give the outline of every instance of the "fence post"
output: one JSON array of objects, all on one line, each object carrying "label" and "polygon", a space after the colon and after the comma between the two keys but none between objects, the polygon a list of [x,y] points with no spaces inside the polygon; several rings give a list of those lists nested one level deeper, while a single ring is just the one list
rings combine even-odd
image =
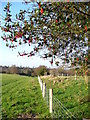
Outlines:
[{"label": "fence post", "polygon": [[49,89],[49,105],[50,113],[54,112],[53,111],[53,100],[52,102],[53,98],[53,94],[52,89]]},{"label": "fence post", "polygon": [[42,91],[42,81],[40,79],[40,85]]},{"label": "fence post", "polygon": [[41,91],[43,91],[43,81],[41,79]]},{"label": "fence post", "polygon": [[43,83],[43,99],[45,97],[46,85],[47,84]]}]

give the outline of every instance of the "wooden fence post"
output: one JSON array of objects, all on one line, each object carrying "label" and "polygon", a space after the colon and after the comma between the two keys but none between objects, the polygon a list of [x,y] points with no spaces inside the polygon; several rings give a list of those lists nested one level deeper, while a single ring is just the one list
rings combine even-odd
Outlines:
[{"label": "wooden fence post", "polygon": [[43,83],[43,99],[45,97],[46,85],[47,84]]},{"label": "wooden fence post", "polygon": [[54,112],[53,111],[53,100],[52,102],[53,98],[53,94],[52,89],[49,89],[49,105],[50,113]]},{"label": "wooden fence post", "polygon": [[40,77],[38,75],[38,79],[40,85]]},{"label": "wooden fence post", "polygon": [[41,87],[41,79],[40,81],[40,89]]},{"label": "wooden fence post", "polygon": [[43,81],[41,79],[41,89],[43,92]]}]

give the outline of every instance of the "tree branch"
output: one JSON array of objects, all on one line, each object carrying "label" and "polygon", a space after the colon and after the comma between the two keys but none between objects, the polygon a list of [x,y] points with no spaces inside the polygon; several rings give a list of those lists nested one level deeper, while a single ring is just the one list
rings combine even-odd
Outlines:
[{"label": "tree branch", "polygon": [[73,6],[77,11],[85,15],[90,16],[90,14],[84,13],[84,12],[79,10],[76,6]]}]

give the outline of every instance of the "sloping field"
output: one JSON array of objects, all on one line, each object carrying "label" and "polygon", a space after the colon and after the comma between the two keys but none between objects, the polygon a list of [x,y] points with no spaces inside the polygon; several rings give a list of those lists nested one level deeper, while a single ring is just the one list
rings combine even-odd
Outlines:
[{"label": "sloping field", "polygon": [[[48,76],[44,77],[46,76],[42,77],[41,78],[43,81],[44,82],[46,83],[46,87],[49,88],[53,88],[53,95],[67,108],[74,116],[80,120],[82,120],[82,118],[90,118],[90,105],[89,90],[88,91],[89,84],[86,83],[84,79],[84,76],[78,76],[76,81],[75,78],[72,76],[69,77],[69,75],[67,80],[67,77],[64,76],[64,77],[61,76],[57,77]],[[89,78],[88,79],[89,81]]]},{"label": "sloping field", "polygon": [[12,118],[45,118],[50,116],[49,111],[42,97],[42,95],[39,84],[37,78],[33,77],[34,78],[30,77],[22,76],[11,74],[13,75],[7,74],[3,74],[2,77],[2,117],[3,119]]}]

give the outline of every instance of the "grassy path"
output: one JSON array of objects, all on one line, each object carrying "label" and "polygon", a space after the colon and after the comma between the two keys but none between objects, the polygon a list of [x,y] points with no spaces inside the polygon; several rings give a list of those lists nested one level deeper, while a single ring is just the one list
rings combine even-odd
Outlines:
[{"label": "grassy path", "polygon": [[19,118],[17,117],[26,118],[34,117],[37,118],[45,118],[50,116],[49,111],[42,97],[42,95],[39,84],[37,78],[33,77],[34,78],[30,77],[15,75],[11,75],[3,74],[2,77],[2,115],[3,119],[10,118]]}]

